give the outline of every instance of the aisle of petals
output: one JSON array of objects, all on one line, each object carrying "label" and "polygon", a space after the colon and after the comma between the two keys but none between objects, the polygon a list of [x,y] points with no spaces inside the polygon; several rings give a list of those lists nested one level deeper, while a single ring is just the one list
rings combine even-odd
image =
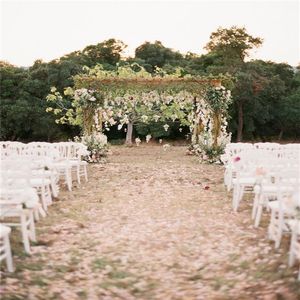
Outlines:
[{"label": "aisle of petals", "polygon": [[17,231],[13,234],[15,250],[14,259],[18,270],[13,274],[3,273],[1,287],[1,299],[179,299],[296,299],[300,288],[295,279],[295,269],[287,268],[287,257],[288,239],[284,240],[282,247],[275,251],[272,243],[267,240],[266,221],[258,230],[253,227],[250,216],[251,201],[245,201],[237,214],[231,210],[231,195],[226,192],[223,186],[223,167],[219,166],[199,164],[194,157],[185,155],[185,147],[172,147],[165,152],[161,146],[143,146],[131,148],[114,147],[108,163],[104,165],[95,164],[89,166],[90,181],[76,188],[71,193],[64,190],[51,208],[48,216],[37,224],[38,236],[38,243],[33,246],[33,254],[30,258],[23,254]]}]

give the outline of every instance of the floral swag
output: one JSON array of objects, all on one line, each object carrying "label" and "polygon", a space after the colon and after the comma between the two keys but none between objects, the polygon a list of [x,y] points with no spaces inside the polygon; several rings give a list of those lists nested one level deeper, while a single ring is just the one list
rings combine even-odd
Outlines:
[{"label": "floral swag", "polygon": [[[203,84],[204,88],[199,89],[199,83],[194,84],[193,78],[180,79],[177,75],[167,75],[159,81],[143,70],[137,73],[122,67],[117,76],[112,72],[101,70],[103,69],[90,70],[89,74],[75,77],[75,90],[69,87],[64,90],[63,97],[54,86],[46,100],[52,104],[46,110],[54,113],[57,117],[56,123],[67,123],[81,126],[83,133],[82,141],[87,144],[95,160],[107,152],[107,139],[104,144],[102,136],[104,131],[109,131],[111,126],[118,125],[118,130],[127,129],[127,142],[132,142],[132,127],[137,123],[162,122],[165,131],[169,130],[168,121],[179,122],[183,126],[189,126],[192,138],[191,139],[190,153],[198,155],[201,161],[218,162],[226,144],[230,141],[230,134],[226,132],[227,122],[227,108],[231,101],[231,93],[218,82],[211,85],[212,80]],[[95,83],[99,84],[98,88],[90,87]],[[157,87],[152,85],[158,81]],[[132,82],[137,89],[132,87]],[[128,84],[123,87],[124,82]],[[101,142],[96,142],[99,138]]]}]

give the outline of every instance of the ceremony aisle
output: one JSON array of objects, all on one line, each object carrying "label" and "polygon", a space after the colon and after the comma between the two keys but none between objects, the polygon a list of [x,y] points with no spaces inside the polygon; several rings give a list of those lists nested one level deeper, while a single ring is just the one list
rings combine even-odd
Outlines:
[{"label": "ceremony aisle", "polygon": [[185,155],[186,147],[141,146],[137,147],[114,146],[106,164],[92,164],[88,166],[89,181],[69,192],[62,186],[59,196],[49,208],[49,215],[37,223],[37,243],[32,246],[32,256],[25,255],[19,237],[19,232],[13,231],[12,238],[14,260],[17,269],[15,273],[3,273],[1,285],[1,299],[164,299],[297,299],[300,286],[296,281],[297,268],[287,268],[289,239],[284,237],[280,249],[275,250],[273,243],[267,239],[267,228],[269,217],[265,213],[259,228],[254,228],[251,218],[251,196],[241,204],[237,213],[233,211],[231,203],[232,193],[227,193],[223,183],[224,169],[221,165],[200,164],[195,157]]}]

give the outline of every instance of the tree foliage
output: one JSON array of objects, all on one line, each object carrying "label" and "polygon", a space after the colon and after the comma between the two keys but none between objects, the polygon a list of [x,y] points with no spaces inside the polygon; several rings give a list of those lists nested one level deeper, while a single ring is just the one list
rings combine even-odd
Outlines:
[{"label": "tree foliage", "polygon": [[149,73],[154,73],[157,67],[161,68],[167,65],[171,66],[179,66],[181,61],[184,59],[182,54],[164,46],[160,41],[155,41],[154,43],[146,42],[135,49],[135,57],[141,60],[140,62]]},{"label": "tree foliage", "polygon": [[[84,82],[88,69],[82,70],[86,66],[94,71],[96,64],[101,64],[102,71],[114,72],[121,67],[129,67],[135,72],[140,72],[141,68],[145,68],[145,77],[151,78],[158,75],[165,76],[175,74],[180,78],[185,78],[189,75],[209,77],[224,74],[229,78],[228,82],[222,81],[226,88],[232,90],[233,102],[229,108],[230,121],[228,127],[233,136],[241,140],[256,139],[265,140],[277,138],[299,138],[299,107],[300,67],[296,68],[283,63],[275,63],[261,60],[245,61],[251,51],[262,44],[262,39],[251,35],[242,27],[234,26],[230,28],[219,28],[212,33],[206,46],[207,54],[201,55],[193,53],[182,54],[163,45],[160,41],[146,42],[136,48],[135,57],[127,58],[121,57],[126,46],[123,42],[112,38],[94,45],[89,45],[83,49],[65,55],[48,63],[38,60],[28,68],[20,68],[5,62],[0,62],[1,88],[0,95],[1,107],[0,112],[1,116],[0,139],[27,140],[51,140],[66,139],[79,132],[78,126],[56,124],[54,116],[45,112],[47,106],[46,97],[49,93],[52,86],[56,86],[58,92],[63,95],[65,87],[80,88],[80,81]],[[154,136],[154,132],[158,131],[158,123],[149,122],[146,126],[138,125],[140,134],[146,131]],[[178,129],[176,123],[171,123],[168,131],[163,130],[162,134],[171,134],[173,127]],[[72,110],[72,101],[66,97],[64,107]],[[157,89],[164,90],[168,87],[157,83]],[[175,82],[178,90],[182,87]]]},{"label": "tree foliage", "polygon": [[249,50],[258,47],[262,44],[263,40],[261,38],[252,36],[247,33],[246,28],[242,27],[233,26],[228,29],[220,27],[214,32],[210,36],[210,40],[205,47],[209,52],[213,52],[221,54],[223,58],[226,58],[226,62],[233,61],[238,61],[243,62],[245,58],[249,55]]}]

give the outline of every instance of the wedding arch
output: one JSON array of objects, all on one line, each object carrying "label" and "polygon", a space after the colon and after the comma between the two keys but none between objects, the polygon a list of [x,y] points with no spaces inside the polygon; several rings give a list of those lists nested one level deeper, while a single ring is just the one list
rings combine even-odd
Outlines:
[{"label": "wedding arch", "polygon": [[84,73],[77,75],[73,78],[75,83],[73,88],[67,86],[62,95],[54,86],[47,98],[52,105],[46,109],[53,112],[57,115],[57,122],[74,124],[81,126],[84,135],[90,135],[96,132],[104,132],[114,125],[120,130],[126,126],[126,143],[132,143],[132,136],[133,126],[137,123],[161,122],[166,132],[169,127],[166,121],[177,121],[183,126],[189,126],[193,145],[200,142],[217,147],[224,139],[228,139],[228,134],[226,130],[227,123],[226,119],[228,106],[231,100],[231,93],[223,85],[230,80],[225,76],[214,77],[182,76],[179,71],[171,75],[163,73],[160,69],[155,77],[139,66],[137,71],[131,66],[120,67],[115,71],[105,71],[101,65],[91,69],[85,68]]}]

